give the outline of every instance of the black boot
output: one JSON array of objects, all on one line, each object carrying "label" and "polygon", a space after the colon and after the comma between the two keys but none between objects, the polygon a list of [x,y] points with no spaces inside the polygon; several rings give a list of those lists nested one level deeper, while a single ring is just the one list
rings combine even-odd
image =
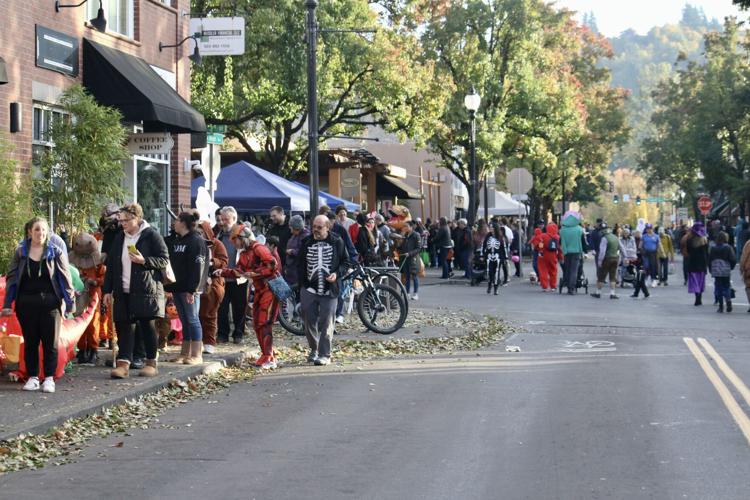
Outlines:
[{"label": "black boot", "polygon": [[718,301],[718,306],[717,313],[723,313],[724,311],[724,307],[723,298],[719,298]]},{"label": "black boot", "polygon": [[498,287],[496,284],[494,287],[494,295],[498,295]]},{"label": "black boot", "polygon": [[701,306],[702,304],[702,294],[698,293],[696,293],[695,296],[695,301],[694,305],[697,306]]},{"label": "black boot", "polygon": [[88,349],[79,349],[77,354],[77,358],[76,360],[77,364],[85,364],[88,357]]},{"label": "black boot", "polygon": [[491,293],[492,285],[492,283],[490,282],[488,282],[487,290],[486,293],[489,294]]},{"label": "black boot", "polygon": [[728,313],[732,312],[732,304],[731,300],[727,299],[726,302],[726,312]]}]

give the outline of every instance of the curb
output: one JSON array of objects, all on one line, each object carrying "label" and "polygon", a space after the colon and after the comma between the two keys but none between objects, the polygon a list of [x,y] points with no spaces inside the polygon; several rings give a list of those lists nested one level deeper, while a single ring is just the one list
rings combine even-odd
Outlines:
[{"label": "curb", "polygon": [[157,391],[169,385],[173,379],[186,380],[201,374],[213,374],[228,366],[236,366],[244,358],[244,353],[232,353],[199,365],[191,366],[180,371],[165,379],[160,377],[122,394],[110,397],[84,407],[78,408],[69,413],[55,415],[41,422],[37,422],[22,428],[17,428],[12,431],[0,433],[0,442],[16,438],[21,434],[42,434],[68,420],[88,416],[110,407],[123,403],[127,399],[132,399],[141,395]]}]

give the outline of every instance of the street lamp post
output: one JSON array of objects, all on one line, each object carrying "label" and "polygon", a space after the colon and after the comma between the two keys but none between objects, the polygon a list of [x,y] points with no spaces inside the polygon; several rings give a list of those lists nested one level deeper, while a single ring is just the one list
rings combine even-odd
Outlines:
[{"label": "street lamp post", "polygon": [[[471,124],[470,125],[470,173],[469,171],[471,185],[469,214],[469,218],[468,222],[470,227],[473,227],[475,220],[475,204],[477,200],[477,178],[476,155],[475,134],[476,136],[475,123],[475,117],[481,101],[481,97],[477,93],[472,85],[471,93],[466,95],[464,101],[465,107],[469,112]],[[486,195],[485,197],[485,211],[486,209]]]},{"label": "street lamp post", "polygon": [[318,120],[317,97],[317,71],[316,67],[317,37],[317,24],[315,11],[318,4],[317,0],[305,0],[305,6],[308,10],[306,24],[308,51],[307,71],[308,95],[308,115],[307,119],[309,155],[310,195],[310,212],[313,217],[318,213],[319,185],[318,144]]}]

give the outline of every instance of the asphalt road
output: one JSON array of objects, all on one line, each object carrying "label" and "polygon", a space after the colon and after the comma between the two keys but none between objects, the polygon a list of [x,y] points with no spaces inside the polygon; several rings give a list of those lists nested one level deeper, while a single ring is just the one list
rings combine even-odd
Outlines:
[{"label": "asphalt road", "polygon": [[[650,300],[598,300],[585,296],[546,294],[521,281],[502,289],[500,297],[487,296],[483,289],[457,285],[424,287],[420,292],[422,306],[450,305],[503,316],[524,329],[499,345],[480,353],[335,366],[286,369],[168,412],[161,420],[162,426],[94,442],[77,463],[0,476],[0,497],[8,498],[103,498],[278,498],[531,499],[746,498],[750,463],[750,393],[742,381],[750,382],[750,317],[740,305],[733,314],[718,315],[710,305],[697,308],[679,283],[654,290]],[[522,352],[505,352],[506,345],[520,346]]]}]

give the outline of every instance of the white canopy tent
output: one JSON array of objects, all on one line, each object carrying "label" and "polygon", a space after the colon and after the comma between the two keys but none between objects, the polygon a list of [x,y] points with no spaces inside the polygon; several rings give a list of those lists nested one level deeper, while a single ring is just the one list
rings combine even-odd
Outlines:
[{"label": "white canopy tent", "polygon": [[[488,194],[488,212],[490,216],[518,216],[520,212],[525,217],[527,214],[527,208],[525,204],[512,199],[510,194],[492,189]],[[484,207],[481,203],[477,213],[480,217],[484,212]],[[480,202],[484,201],[483,195],[480,191]]]}]

